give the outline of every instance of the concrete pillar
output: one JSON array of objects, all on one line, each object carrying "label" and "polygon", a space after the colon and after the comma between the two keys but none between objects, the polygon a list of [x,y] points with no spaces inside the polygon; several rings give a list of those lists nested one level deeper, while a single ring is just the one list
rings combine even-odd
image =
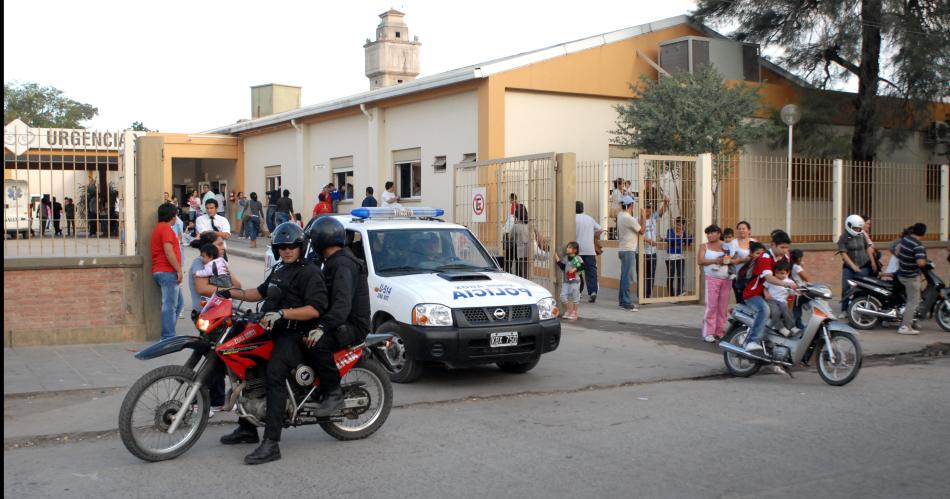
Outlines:
[{"label": "concrete pillar", "polygon": [[307,217],[305,221],[309,219],[310,208],[316,204],[316,197],[320,189],[326,182],[316,178],[315,166],[311,160],[311,152],[309,136],[310,125],[297,123],[295,127],[296,137],[295,160],[300,165],[301,183],[296,192],[292,192],[292,197],[298,199],[294,207],[296,211]]},{"label": "concrete pillar", "polygon": [[696,204],[697,202],[696,226],[693,233],[698,237],[704,233],[705,228],[712,224],[714,216],[713,209],[713,159],[710,153],[699,155],[697,165],[697,184],[696,188],[697,195]]},{"label": "concrete pillar", "polygon": [[836,159],[833,163],[832,194],[833,202],[832,225],[833,223],[832,234],[833,239],[832,242],[836,242],[840,238],[843,225],[843,220],[844,216],[843,212],[844,208],[843,202],[844,190],[844,161],[840,159]]},{"label": "concrete pillar", "polygon": [[123,171],[121,180],[123,184],[121,201],[124,223],[122,245],[122,255],[127,256],[134,256],[137,251],[137,239],[138,235],[136,201],[136,174],[135,151],[135,134],[130,130],[125,130],[124,135],[124,145],[120,152]]},{"label": "concrete pillar", "polygon": [[941,186],[940,217],[940,234],[941,240],[945,241],[950,240],[950,165],[946,164],[941,165]]},{"label": "concrete pillar", "polygon": [[[576,153],[562,153],[556,155],[556,181],[555,212],[556,216],[555,233],[552,239],[554,246],[559,253],[563,253],[563,247],[575,237],[575,204],[577,200],[576,189]],[[558,296],[557,289],[562,277],[558,272],[558,277],[552,280],[555,289],[550,290],[553,296]]]},{"label": "concrete pillar", "polygon": [[134,212],[138,214],[134,220],[136,232],[142,236],[136,239],[136,252],[143,257],[142,295],[144,304],[143,321],[146,339],[150,341],[159,339],[161,334],[161,292],[152,278],[152,264],[150,254],[150,236],[157,222],[157,208],[163,201],[163,187],[165,183],[163,161],[164,138],[156,135],[136,138],[135,145],[135,205]]}]

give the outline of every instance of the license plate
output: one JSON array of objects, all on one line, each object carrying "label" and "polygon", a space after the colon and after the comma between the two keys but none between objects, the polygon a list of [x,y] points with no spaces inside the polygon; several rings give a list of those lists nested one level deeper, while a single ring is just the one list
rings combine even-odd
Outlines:
[{"label": "license plate", "polygon": [[494,348],[497,347],[503,347],[516,346],[518,343],[518,332],[500,332],[498,333],[490,333],[490,347]]}]

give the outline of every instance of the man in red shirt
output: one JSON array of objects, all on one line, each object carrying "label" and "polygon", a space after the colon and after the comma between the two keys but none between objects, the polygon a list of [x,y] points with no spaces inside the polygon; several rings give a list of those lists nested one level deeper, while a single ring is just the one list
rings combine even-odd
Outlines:
[{"label": "man in red shirt", "polygon": [[[751,278],[745,288],[743,294],[745,303],[755,309],[755,316],[749,336],[746,341],[745,349],[750,352],[763,349],[761,341],[764,336],[765,327],[770,317],[770,309],[764,297],[764,283],[768,282],[778,286],[786,286],[794,289],[798,287],[793,283],[787,285],[772,274],[777,260],[787,259],[789,250],[790,238],[786,232],[780,230],[772,231],[771,250],[763,253],[755,259]],[[750,254],[755,254],[763,245],[753,242],[750,246]]]},{"label": "man in red shirt", "polygon": [[181,248],[177,237],[172,227],[177,217],[178,208],[169,202],[158,207],[158,222],[151,236],[150,245],[153,278],[160,288],[162,295],[162,323],[161,340],[174,337],[176,321],[183,307],[183,298],[180,287],[183,277],[181,265]]}]

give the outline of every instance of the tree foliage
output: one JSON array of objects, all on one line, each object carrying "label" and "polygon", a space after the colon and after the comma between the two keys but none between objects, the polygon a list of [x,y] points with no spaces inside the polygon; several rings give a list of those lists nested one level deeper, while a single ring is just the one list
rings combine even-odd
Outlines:
[{"label": "tree foliage", "polygon": [[57,88],[50,86],[42,86],[36,83],[29,82],[25,83],[5,82],[3,99],[4,105],[4,124],[8,123],[18,118],[31,127],[42,128],[84,128],[81,122],[93,119],[98,113],[98,109],[92,105],[78,102],[67,97]]},{"label": "tree foliage", "polygon": [[759,106],[758,88],[745,85],[727,86],[714,68],[706,66],[697,75],[681,72],[657,80],[641,77],[641,86],[631,85],[635,96],[628,105],[614,106],[618,112],[617,129],[612,132],[619,145],[634,148],[649,154],[685,154],[694,155],[703,153],[724,154],[734,153],[763,136],[764,129],[751,118]]},{"label": "tree foliage", "polygon": [[135,121],[130,127],[132,131],[139,131],[148,132],[153,131],[148,128],[141,122],[139,121]]},{"label": "tree foliage", "polygon": [[[694,16],[701,22],[739,26],[731,36],[740,41],[754,42],[783,49],[780,64],[796,72],[820,89],[831,89],[856,78],[859,90],[852,101],[854,129],[851,140],[851,158],[858,160],[873,160],[881,143],[883,123],[893,124],[898,129],[921,129],[931,118],[927,103],[944,99],[950,94],[950,5],[947,0],[699,0]],[[905,140],[908,134],[894,134],[893,129],[887,134],[890,139]],[[883,96],[898,97],[899,100],[882,100]]]}]

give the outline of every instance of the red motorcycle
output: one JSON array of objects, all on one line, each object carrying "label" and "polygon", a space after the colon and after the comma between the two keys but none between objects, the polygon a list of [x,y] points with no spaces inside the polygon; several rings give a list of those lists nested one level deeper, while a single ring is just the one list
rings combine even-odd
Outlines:
[{"label": "red motorcycle", "polygon": [[[161,341],[137,353],[135,357],[142,360],[156,358],[186,349],[194,350],[185,365],[170,365],[157,368],[145,374],[131,387],[122,404],[119,417],[119,432],[124,445],[132,454],[146,461],[161,461],[175,458],[187,451],[205,431],[209,416],[210,400],[207,380],[214,370],[225,368],[232,383],[223,410],[236,409],[241,416],[263,427],[266,408],[265,381],[266,367],[274,345],[269,333],[259,323],[263,313],[233,309],[232,300],[215,295],[208,300],[196,322],[200,336],[178,336]],[[385,351],[391,346],[391,335],[370,334],[363,343],[337,351],[334,357],[342,378],[345,405],[338,413],[328,417],[317,417],[315,396],[320,383],[312,368],[304,364],[297,366],[286,381],[289,396],[284,426],[319,424],[324,431],[341,441],[367,438],[379,429],[388,417],[392,404],[392,386],[386,369],[393,371]]]}]

